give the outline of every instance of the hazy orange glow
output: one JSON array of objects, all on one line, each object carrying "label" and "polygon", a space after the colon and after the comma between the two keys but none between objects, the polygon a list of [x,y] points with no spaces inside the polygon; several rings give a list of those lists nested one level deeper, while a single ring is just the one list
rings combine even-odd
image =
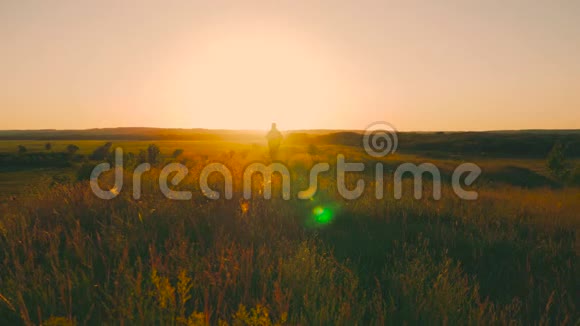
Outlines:
[{"label": "hazy orange glow", "polygon": [[0,106],[2,110],[0,129],[80,128],[134,126],[203,128],[267,129],[271,122],[277,122],[281,129],[361,129],[376,120],[388,121],[401,130],[471,130],[549,128],[580,128],[580,61],[576,58],[580,50],[580,2],[554,3],[550,2],[474,3],[448,0],[439,2],[374,2],[336,1],[331,3],[285,2],[274,4],[254,1],[233,3],[183,1],[171,4],[115,1],[51,3],[43,2],[33,5],[18,1],[0,4]]},{"label": "hazy orange glow", "polygon": [[298,128],[302,125],[316,126],[325,124],[325,120],[335,118],[316,114],[317,111],[328,112],[352,101],[351,92],[357,88],[355,81],[344,77],[350,72],[344,70],[344,63],[328,49],[302,35],[284,30],[268,30],[269,26],[241,27],[209,31],[196,50],[186,46],[176,49],[176,59],[168,79],[176,80],[175,87],[169,87],[162,92],[165,101],[183,109],[178,112],[188,112],[188,107],[198,114],[185,118],[191,120],[191,124],[212,128],[261,129],[269,128],[271,122],[277,121],[286,128]]}]

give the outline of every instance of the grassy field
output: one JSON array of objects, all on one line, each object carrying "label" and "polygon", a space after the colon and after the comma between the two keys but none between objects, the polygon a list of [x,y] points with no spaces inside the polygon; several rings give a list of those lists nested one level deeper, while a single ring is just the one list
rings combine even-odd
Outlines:
[{"label": "grassy field", "polygon": [[[6,201],[7,197],[15,195],[22,196],[34,195],[38,189],[45,190],[55,175],[65,175],[74,176],[79,164],[75,165],[69,168],[51,168],[43,167],[31,169],[16,166],[4,167],[0,166],[0,202]],[[234,150],[249,150],[253,145],[227,142],[203,141],[154,141],[160,147],[162,155],[169,156],[177,149],[184,149],[184,155],[189,157],[200,156],[216,156]],[[45,149],[46,141],[24,140],[25,141],[7,140],[0,142],[0,154],[12,154],[17,153],[19,145],[25,146],[28,153],[44,153],[65,152],[68,145],[73,144],[79,147],[78,154],[87,156],[98,147],[103,145],[105,141],[90,140],[62,141],[50,141],[51,147],[50,151]],[[151,141],[114,141],[114,147],[120,147],[126,152],[137,153],[141,150],[146,150]]]},{"label": "grassy field", "polygon": [[[320,143],[315,150],[299,144],[283,145],[278,159],[291,169],[293,198],[287,201],[280,198],[280,177],[272,178],[274,198],[268,201],[260,195],[264,180],[256,176],[251,200],[242,198],[242,172],[250,162],[270,162],[264,144],[248,142],[167,140],[163,141],[113,141],[113,146],[136,154],[153,142],[160,147],[162,156],[143,177],[143,195],[138,201],[132,197],[131,165],[125,166],[125,186],[114,200],[100,200],[91,191],[88,182],[76,179],[77,172],[88,160],[75,159],[65,168],[31,168],[3,167],[0,171],[0,192],[4,199],[0,206],[0,324],[61,324],[284,325],[482,324],[557,324],[572,325],[580,323],[579,271],[580,187],[560,183],[549,174],[543,157],[471,157],[484,171],[473,187],[480,194],[476,201],[459,200],[449,185],[449,174],[468,157],[404,151],[381,160],[388,174],[403,162],[433,162],[441,171],[444,181],[441,201],[431,198],[430,182],[426,182],[423,199],[413,199],[411,180],[405,180],[404,195],[399,201],[393,198],[392,179],[386,178],[384,199],[374,198],[373,167],[376,162],[358,147]],[[234,198],[211,200],[202,195],[198,182],[202,167],[209,162],[221,162],[231,170],[234,178]],[[353,189],[356,177],[364,179],[367,185],[364,194],[356,200],[345,200],[336,192],[336,153],[343,153],[350,162],[365,162],[369,171],[348,177],[348,186]],[[167,200],[159,191],[158,172],[167,162],[180,162],[188,167],[189,173],[176,189],[193,191],[193,199],[184,201]],[[312,200],[298,200],[294,194],[307,187],[309,168],[317,162],[329,162],[332,170],[321,175],[319,190]],[[79,147],[78,154],[86,156],[106,141],[91,140],[73,141],[51,141],[53,152],[64,151],[71,142]],[[44,152],[44,141],[0,141],[0,153],[16,153],[20,144],[30,152]],[[223,194],[223,180],[214,175],[209,184]],[[171,157],[175,149],[183,149],[182,155]]]},{"label": "grassy field", "polygon": [[[195,141],[175,140],[161,141],[157,140],[155,141],[112,141],[115,147],[121,147],[124,151],[133,152],[137,152],[141,149],[145,150],[149,144],[154,143],[159,146],[163,154],[170,155],[175,149],[183,149],[192,152],[198,152],[206,154],[216,153],[232,149],[243,150],[251,145],[230,142],[218,141]],[[106,141],[100,140],[61,140],[57,141],[49,141],[53,148],[49,151],[60,152],[65,152],[68,145],[73,144],[79,147],[79,153],[86,155],[90,154],[98,147],[102,145]],[[31,152],[47,152],[44,147],[47,141],[29,140],[5,140],[0,142],[0,153],[17,153],[19,145],[23,145]]]},{"label": "grassy field", "polygon": [[[467,160],[475,161],[484,170],[483,179],[520,186],[537,187],[552,185],[544,159],[536,158],[506,157],[471,157],[467,156],[448,158],[441,154],[435,155],[431,153],[410,153],[402,154],[398,153],[389,157],[388,165],[395,166],[403,162],[410,162],[418,164],[425,162],[430,162],[435,164],[444,172],[450,173],[459,164]],[[253,160],[267,161],[265,142],[241,143],[222,141],[194,141],[168,140],[166,141],[112,141],[114,148],[120,147],[125,152],[137,153],[141,150],[146,150],[149,144],[154,143],[158,145],[163,156],[170,157],[175,150],[182,149],[183,153],[181,157],[192,161],[210,158],[217,158],[222,160],[228,157],[230,152],[245,153],[251,153]],[[0,168],[0,194],[4,197],[11,195],[26,195],[31,186],[43,187],[49,184],[53,176],[63,174],[73,175],[78,166],[74,166],[70,168],[52,168],[24,169],[12,166]],[[37,153],[65,152],[68,145],[73,144],[79,147],[78,153],[86,157],[98,147],[103,145],[106,141],[98,140],[70,140],[50,141],[51,149],[46,151],[45,145],[48,141],[28,140],[6,140],[0,142],[0,153],[11,154],[17,153],[19,145],[25,146],[28,152]],[[339,145],[318,145],[320,153],[348,153],[351,159],[361,162],[368,160],[365,153],[362,149]],[[283,159],[290,162],[304,159],[306,149],[302,146],[296,145],[287,145],[282,148]],[[578,164],[578,159],[572,159],[573,164]]]}]

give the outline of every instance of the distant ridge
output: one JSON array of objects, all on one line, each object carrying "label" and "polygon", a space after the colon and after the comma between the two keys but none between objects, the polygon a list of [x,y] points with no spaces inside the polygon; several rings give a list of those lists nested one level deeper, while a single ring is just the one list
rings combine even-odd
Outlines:
[{"label": "distant ridge", "polygon": [[[580,130],[513,130],[491,131],[398,132],[399,148],[401,152],[443,153],[457,155],[475,155],[480,156],[497,155],[509,157],[545,157],[557,140],[567,145],[567,155],[580,158]],[[131,127],[122,127],[112,128],[77,130],[8,130],[0,131],[0,140],[28,140],[47,141],[70,140],[137,141],[221,141],[245,143],[263,143],[266,131],[198,129]],[[286,145],[297,146],[312,144],[361,147],[363,134],[363,130],[293,130],[284,132]]]}]

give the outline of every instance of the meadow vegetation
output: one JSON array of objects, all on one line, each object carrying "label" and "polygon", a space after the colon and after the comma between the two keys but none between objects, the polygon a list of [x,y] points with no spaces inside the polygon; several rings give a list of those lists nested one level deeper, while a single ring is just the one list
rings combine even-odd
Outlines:
[{"label": "meadow vegetation", "polygon": [[[220,141],[121,141],[53,140],[49,149],[45,140],[10,141],[10,154],[3,154],[19,163],[2,166],[0,181],[30,177],[30,184],[13,197],[10,187],[0,188],[4,199],[0,202],[0,324],[82,325],[87,324],[252,325],[325,325],[442,324],[553,324],[572,325],[580,323],[579,271],[580,187],[553,176],[546,161],[550,146],[543,157],[482,156],[472,161],[481,165],[484,173],[472,188],[480,192],[477,201],[459,200],[449,185],[451,171],[467,157],[456,158],[453,153],[409,151],[380,159],[388,173],[402,162],[432,162],[440,168],[445,182],[441,200],[432,200],[430,182],[425,183],[423,200],[413,199],[411,180],[405,180],[403,199],[393,199],[392,180],[386,179],[384,199],[375,199],[372,167],[377,161],[355,146],[317,142],[287,142],[277,159],[291,168],[293,199],[281,199],[279,175],[272,179],[274,199],[266,200],[261,196],[265,179],[254,175],[252,200],[242,199],[241,183],[243,168],[252,162],[271,162],[263,145]],[[113,148],[122,146],[126,157],[125,186],[113,200],[101,200],[92,193],[87,180],[92,166],[103,160],[110,160]],[[223,162],[234,174],[234,199],[211,200],[202,195],[198,181],[201,170],[208,162]],[[362,197],[348,202],[336,192],[336,153],[343,153],[349,161],[366,163],[367,171],[349,176],[350,187],[360,177],[368,184]],[[190,174],[175,188],[192,190],[194,199],[183,201],[168,200],[160,193],[158,183],[159,168],[170,161],[187,165]],[[295,193],[308,187],[308,169],[317,162],[330,162],[332,170],[322,175],[319,190],[312,200],[298,200]],[[143,194],[138,201],[132,197],[131,170],[142,161],[152,162],[153,169],[143,175]],[[43,154],[47,167],[21,166],[18,158]],[[223,178],[216,174],[210,178],[210,185],[223,194]],[[17,154],[19,144],[29,151]],[[577,164],[572,154],[567,164]],[[53,160],[68,163],[62,166],[53,164]],[[66,151],[71,143],[78,148]],[[48,174],[43,183],[38,176]]]}]

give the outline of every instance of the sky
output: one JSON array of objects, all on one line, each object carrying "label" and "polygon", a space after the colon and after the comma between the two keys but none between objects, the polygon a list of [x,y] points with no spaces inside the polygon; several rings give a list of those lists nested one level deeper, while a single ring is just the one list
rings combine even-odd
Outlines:
[{"label": "sky", "polygon": [[273,121],[282,129],[362,129],[376,121],[387,121],[398,129],[407,131],[458,130],[580,129],[580,1],[553,0],[491,1],[337,1],[55,1],[1,0],[0,5],[0,129],[73,129],[123,127],[205,128],[216,129],[267,129]]}]

